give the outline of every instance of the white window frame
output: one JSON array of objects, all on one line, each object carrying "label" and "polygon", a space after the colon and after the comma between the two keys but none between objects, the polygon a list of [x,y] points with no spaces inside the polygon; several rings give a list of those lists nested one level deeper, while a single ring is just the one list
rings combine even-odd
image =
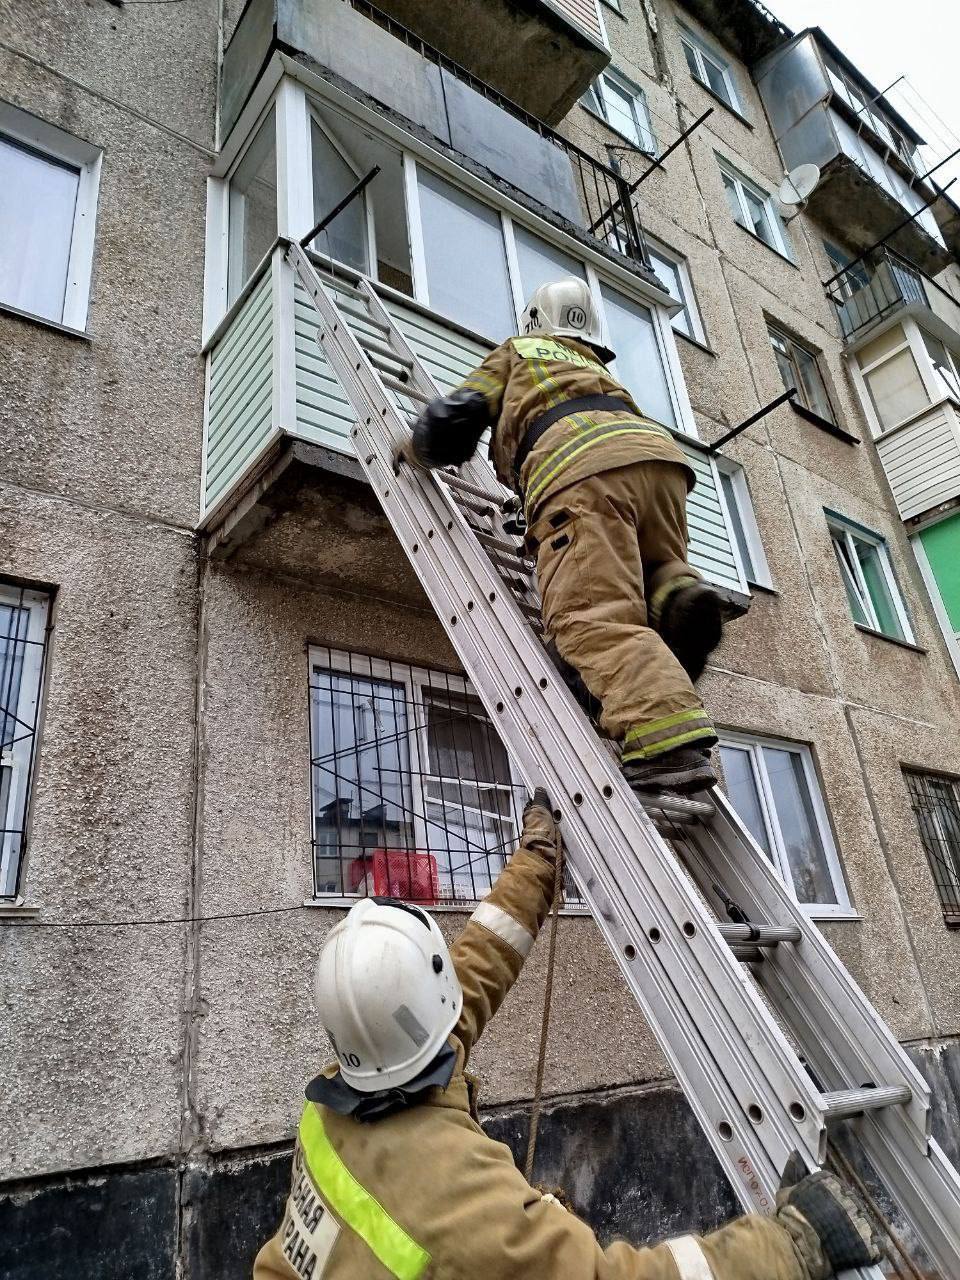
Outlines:
[{"label": "white window frame", "polygon": [[[795,261],[792,249],[784,225],[776,208],[772,195],[746,177],[719,153],[715,153],[720,171],[722,186],[724,176],[732,182],[744,222],[740,223],[734,220],[747,233],[791,262]],[[752,229],[753,224],[744,192],[748,192],[763,205],[775,244],[770,245]],[[724,206],[729,208],[724,191]]]},{"label": "white window frame", "polygon": [[[717,731],[720,744],[747,750],[773,860],[774,870],[800,908],[812,919],[858,919],[859,915],[851,902],[811,749],[807,744],[785,739],[723,729]],[[773,789],[762,751],[763,746],[784,750],[799,757],[811,802],[818,835],[822,844],[836,901],[832,903],[799,903],[776,813]],[[768,861],[761,849],[759,856]]]},{"label": "white window frame", "polygon": [[[20,721],[36,726],[32,735],[22,737],[6,749],[0,747],[0,765],[11,770],[6,812],[0,811],[0,829],[9,828],[0,838],[0,905],[22,900],[23,883],[22,864],[26,837],[25,830],[40,730],[39,713],[43,687],[45,644],[50,598],[46,593],[23,589],[8,582],[0,581],[0,604],[28,610],[27,631],[23,651],[17,704],[14,713]],[[15,848],[16,827],[25,833],[22,844]],[[15,892],[18,876],[20,880],[20,898]]]},{"label": "white window frame", "polygon": [[[410,755],[425,764],[430,762],[428,724],[424,698],[424,690],[433,689],[438,693],[468,696],[480,701],[476,691],[465,678],[438,670],[406,664],[397,664],[358,653],[311,646],[308,651],[310,684],[317,670],[329,670],[361,680],[372,680],[404,685],[404,707],[410,710],[414,726],[408,729],[408,740],[415,734],[420,738],[415,754],[411,747]],[[428,849],[427,827],[425,820],[427,800],[423,783],[434,776],[412,769],[404,783],[409,789],[415,840],[418,847]],[[312,901],[324,905],[352,905],[362,894],[316,894]],[[517,767],[504,743],[511,780],[509,788],[512,792],[525,789]],[[311,850],[315,828],[314,791],[311,769],[310,792],[311,822]],[[466,899],[438,903],[441,908],[463,910]],[[504,819],[505,826],[511,822],[515,829],[515,848],[520,838],[520,823],[512,819]],[[513,848],[503,850],[504,866],[512,853]],[[496,727],[491,720],[489,729],[496,735]],[[491,789],[507,784],[491,784]]]},{"label": "white window frame", "polygon": [[[831,549],[837,562],[846,598],[848,589],[852,589],[867,619],[867,629],[888,639],[915,644],[914,632],[902,593],[894,571],[887,541],[883,536],[835,512],[825,511],[831,545],[835,539],[843,539],[849,559],[841,564],[832,545]],[[856,553],[856,540],[876,548],[882,574],[903,632],[903,636],[892,636],[882,630],[870,592]],[[853,619],[854,625],[861,629],[865,626]]]},{"label": "white window frame", "polygon": [[[693,56],[698,72],[694,77],[701,86],[740,116],[745,118],[745,114],[738,95],[735,82],[729,62],[724,58],[709,44],[684,24],[679,23],[681,43],[689,49]],[[705,67],[707,59],[720,74],[729,96],[729,102],[713,89],[709,82]]]},{"label": "white window frame", "polygon": [[103,153],[100,149],[5,102],[0,102],[0,133],[44,156],[78,170],[79,176],[66,280],[62,318],[58,321],[2,303],[0,308],[32,317],[40,323],[73,330],[82,333],[86,331],[94,251],[99,184]]},{"label": "white window frame", "polygon": [[[649,110],[643,89],[615,70],[608,68],[600,73],[581,99],[581,104],[588,113],[600,121],[609,129],[646,155],[655,156],[659,150],[657,137],[653,129]],[[630,100],[630,107],[639,141],[626,134],[611,121],[609,104],[605,95],[608,84]],[[600,108],[599,112],[587,101],[590,93],[594,95]]]},{"label": "white window frame", "polygon": [[[773,321],[768,320],[766,326],[778,371],[782,377],[776,358],[777,352],[772,340],[776,338],[788,347],[787,355],[794,367],[795,399],[803,409],[833,426],[838,426],[835,413],[821,366],[822,353],[812,349],[796,339]],[[821,385],[824,397],[830,416],[822,414],[807,402],[807,392],[803,382],[794,350],[801,352],[811,360]]]},{"label": "white window frame", "polygon": [[[771,590],[775,589],[756,520],[755,511],[745,470],[742,465],[720,454],[715,460],[718,477],[717,491],[730,534],[731,545],[737,564],[741,579],[749,585]],[[734,528],[730,508],[730,498],[722,482],[723,476],[729,479],[738,520],[743,532],[753,570],[752,575],[744,562]]]},{"label": "white window frame", "polygon": [[[903,328],[904,336],[902,341],[865,366],[854,356],[849,363],[872,434],[877,439],[897,431],[908,423],[926,414],[944,402],[957,403],[955,398],[946,393],[934,369],[931,357],[924,342],[920,326],[912,316],[898,316],[895,322],[884,329],[870,332],[861,345],[867,345],[898,325]],[[883,424],[875,408],[867,382],[867,375],[904,351],[911,351],[929,402],[889,426]],[[957,355],[948,348],[948,356],[957,364]]]},{"label": "white window frame", "polygon": [[[362,202],[366,239],[365,247],[368,261],[367,277],[373,280],[378,280],[378,275],[375,221],[372,204],[365,189],[357,198]],[[363,174],[353,159],[334,135],[321,115],[317,103],[308,101],[311,122],[315,124],[329,144],[359,181]],[[313,176],[312,169],[312,147],[311,150],[311,189]],[[314,218],[324,215],[314,210]],[[323,232],[316,238],[322,242]]]},{"label": "white window frame", "polygon": [[[680,279],[681,297],[676,300],[682,303],[682,310],[672,317],[671,324],[675,331],[685,337],[706,346],[707,339],[694,288],[688,261],[685,257],[652,237],[645,236],[648,253],[664,260],[676,269]],[[675,321],[685,314],[687,318],[691,332],[678,328]]]}]

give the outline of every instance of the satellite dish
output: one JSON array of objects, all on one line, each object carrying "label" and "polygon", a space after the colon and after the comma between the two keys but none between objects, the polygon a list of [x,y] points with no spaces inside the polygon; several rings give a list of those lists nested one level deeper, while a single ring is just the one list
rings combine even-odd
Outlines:
[{"label": "satellite dish", "polygon": [[821,175],[820,167],[812,163],[805,163],[794,168],[785,176],[778,189],[777,196],[786,220],[795,217],[819,183]]}]

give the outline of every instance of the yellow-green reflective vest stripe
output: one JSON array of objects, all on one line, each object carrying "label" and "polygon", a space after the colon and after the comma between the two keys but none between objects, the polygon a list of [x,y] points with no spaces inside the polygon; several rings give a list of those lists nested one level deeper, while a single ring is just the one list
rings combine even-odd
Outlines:
[{"label": "yellow-green reflective vest stripe", "polygon": [[314,1106],[308,1103],[302,1115],[299,1127],[300,1143],[309,1172],[322,1197],[334,1211],[368,1246],[384,1266],[399,1280],[419,1280],[431,1261],[430,1254],[413,1240],[349,1171],[327,1137],[320,1114]]}]

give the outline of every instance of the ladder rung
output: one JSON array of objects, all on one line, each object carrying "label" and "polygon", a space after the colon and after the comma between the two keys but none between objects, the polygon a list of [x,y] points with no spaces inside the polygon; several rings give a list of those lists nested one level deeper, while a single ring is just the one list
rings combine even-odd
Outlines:
[{"label": "ladder rung", "polygon": [[[496,513],[496,509],[492,503],[482,505],[467,498],[456,495],[454,500],[461,509],[470,511],[482,517],[490,517]],[[486,531],[482,530],[471,524],[470,526],[473,531],[478,534]]]},{"label": "ladder rung", "polygon": [[[340,311],[349,318],[357,319],[383,333],[389,333],[390,329],[388,325],[370,314],[369,309],[358,305],[354,306],[352,300],[347,299],[339,304]],[[362,336],[357,333],[358,339]]]},{"label": "ladder rung", "polygon": [[484,531],[474,529],[478,541],[486,548],[506,553],[525,563],[532,564],[532,558],[527,555],[520,544],[513,544],[498,538]]},{"label": "ladder rung", "polygon": [[413,369],[413,361],[399,354],[387,343],[363,334],[357,334],[358,342],[368,355],[372,355],[389,361],[404,369]]},{"label": "ladder rung", "polygon": [[731,947],[731,952],[736,959],[743,962],[752,963],[761,962],[764,958],[764,954],[758,946],[742,945],[735,945]]},{"label": "ladder rung", "polygon": [[500,507],[500,500],[497,495],[493,494],[489,490],[484,490],[462,479],[454,473],[442,470],[434,471],[436,478],[455,490],[492,503],[496,507]]},{"label": "ladder rung", "polygon": [[721,935],[729,942],[742,942],[758,946],[775,946],[782,942],[800,942],[802,934],[798,926],[759,926],[736,924],[720,924],[718,928]]},{"label": "ladder rung", "polygon": [[[530,563],[511,553],[505,553],[489,548],[487,552],[489,559],[499,566],[503,566],[512,576],[521,576],[526,579],[531,579],[533,575],[533,569]],[[528,582],[524,582],[524,588],[528,586]]]},{"label": "ladder rung", "polygon": [[[329,282],[327,287],[336,293],[342,293],[349,297],[360,299],[366,303],[367,299],[367,295],[361,290],[348,283],[337,276],[325,273]],[[338,300],[337,305],[340,305]]]},{"label": "ladder rung", "polygon": [[[386,387],[409,399],[425,404],[430,404],[434,398],[414,389],[410,384],[405,383],[381,370],[381,383]],[[372,362],[376,365],[375,358]]]},{"label": "ladder rung", "polygon": [[879,1109],[896,1105],[910,1103],[912,1096],[912,1090],[906,1086],[881,1086],[837,1091],[825,1093],[822,1098],[824,1113],[828,1119],[835,1120],[858,1115],[866,1111]]},{"label": "ladder rung", "polygon": [[712,802],[696,800],[684,796],[650,793],[641,797],[641,802],[645,810],[653,817],[662,814],[666,814],[676,821],[704,819],[710,818],[716,813]]}]

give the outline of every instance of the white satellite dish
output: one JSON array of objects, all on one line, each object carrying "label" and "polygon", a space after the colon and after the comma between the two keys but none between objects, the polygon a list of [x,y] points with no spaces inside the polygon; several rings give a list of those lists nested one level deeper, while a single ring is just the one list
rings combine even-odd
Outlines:
[{"label": "white satellite dish", "polygon": [[804,163],[794,168],[785,176],[778,189],[777,195],[785,220],[795,217],[819,183],[821,175],[820,167],[812,163]]}]

